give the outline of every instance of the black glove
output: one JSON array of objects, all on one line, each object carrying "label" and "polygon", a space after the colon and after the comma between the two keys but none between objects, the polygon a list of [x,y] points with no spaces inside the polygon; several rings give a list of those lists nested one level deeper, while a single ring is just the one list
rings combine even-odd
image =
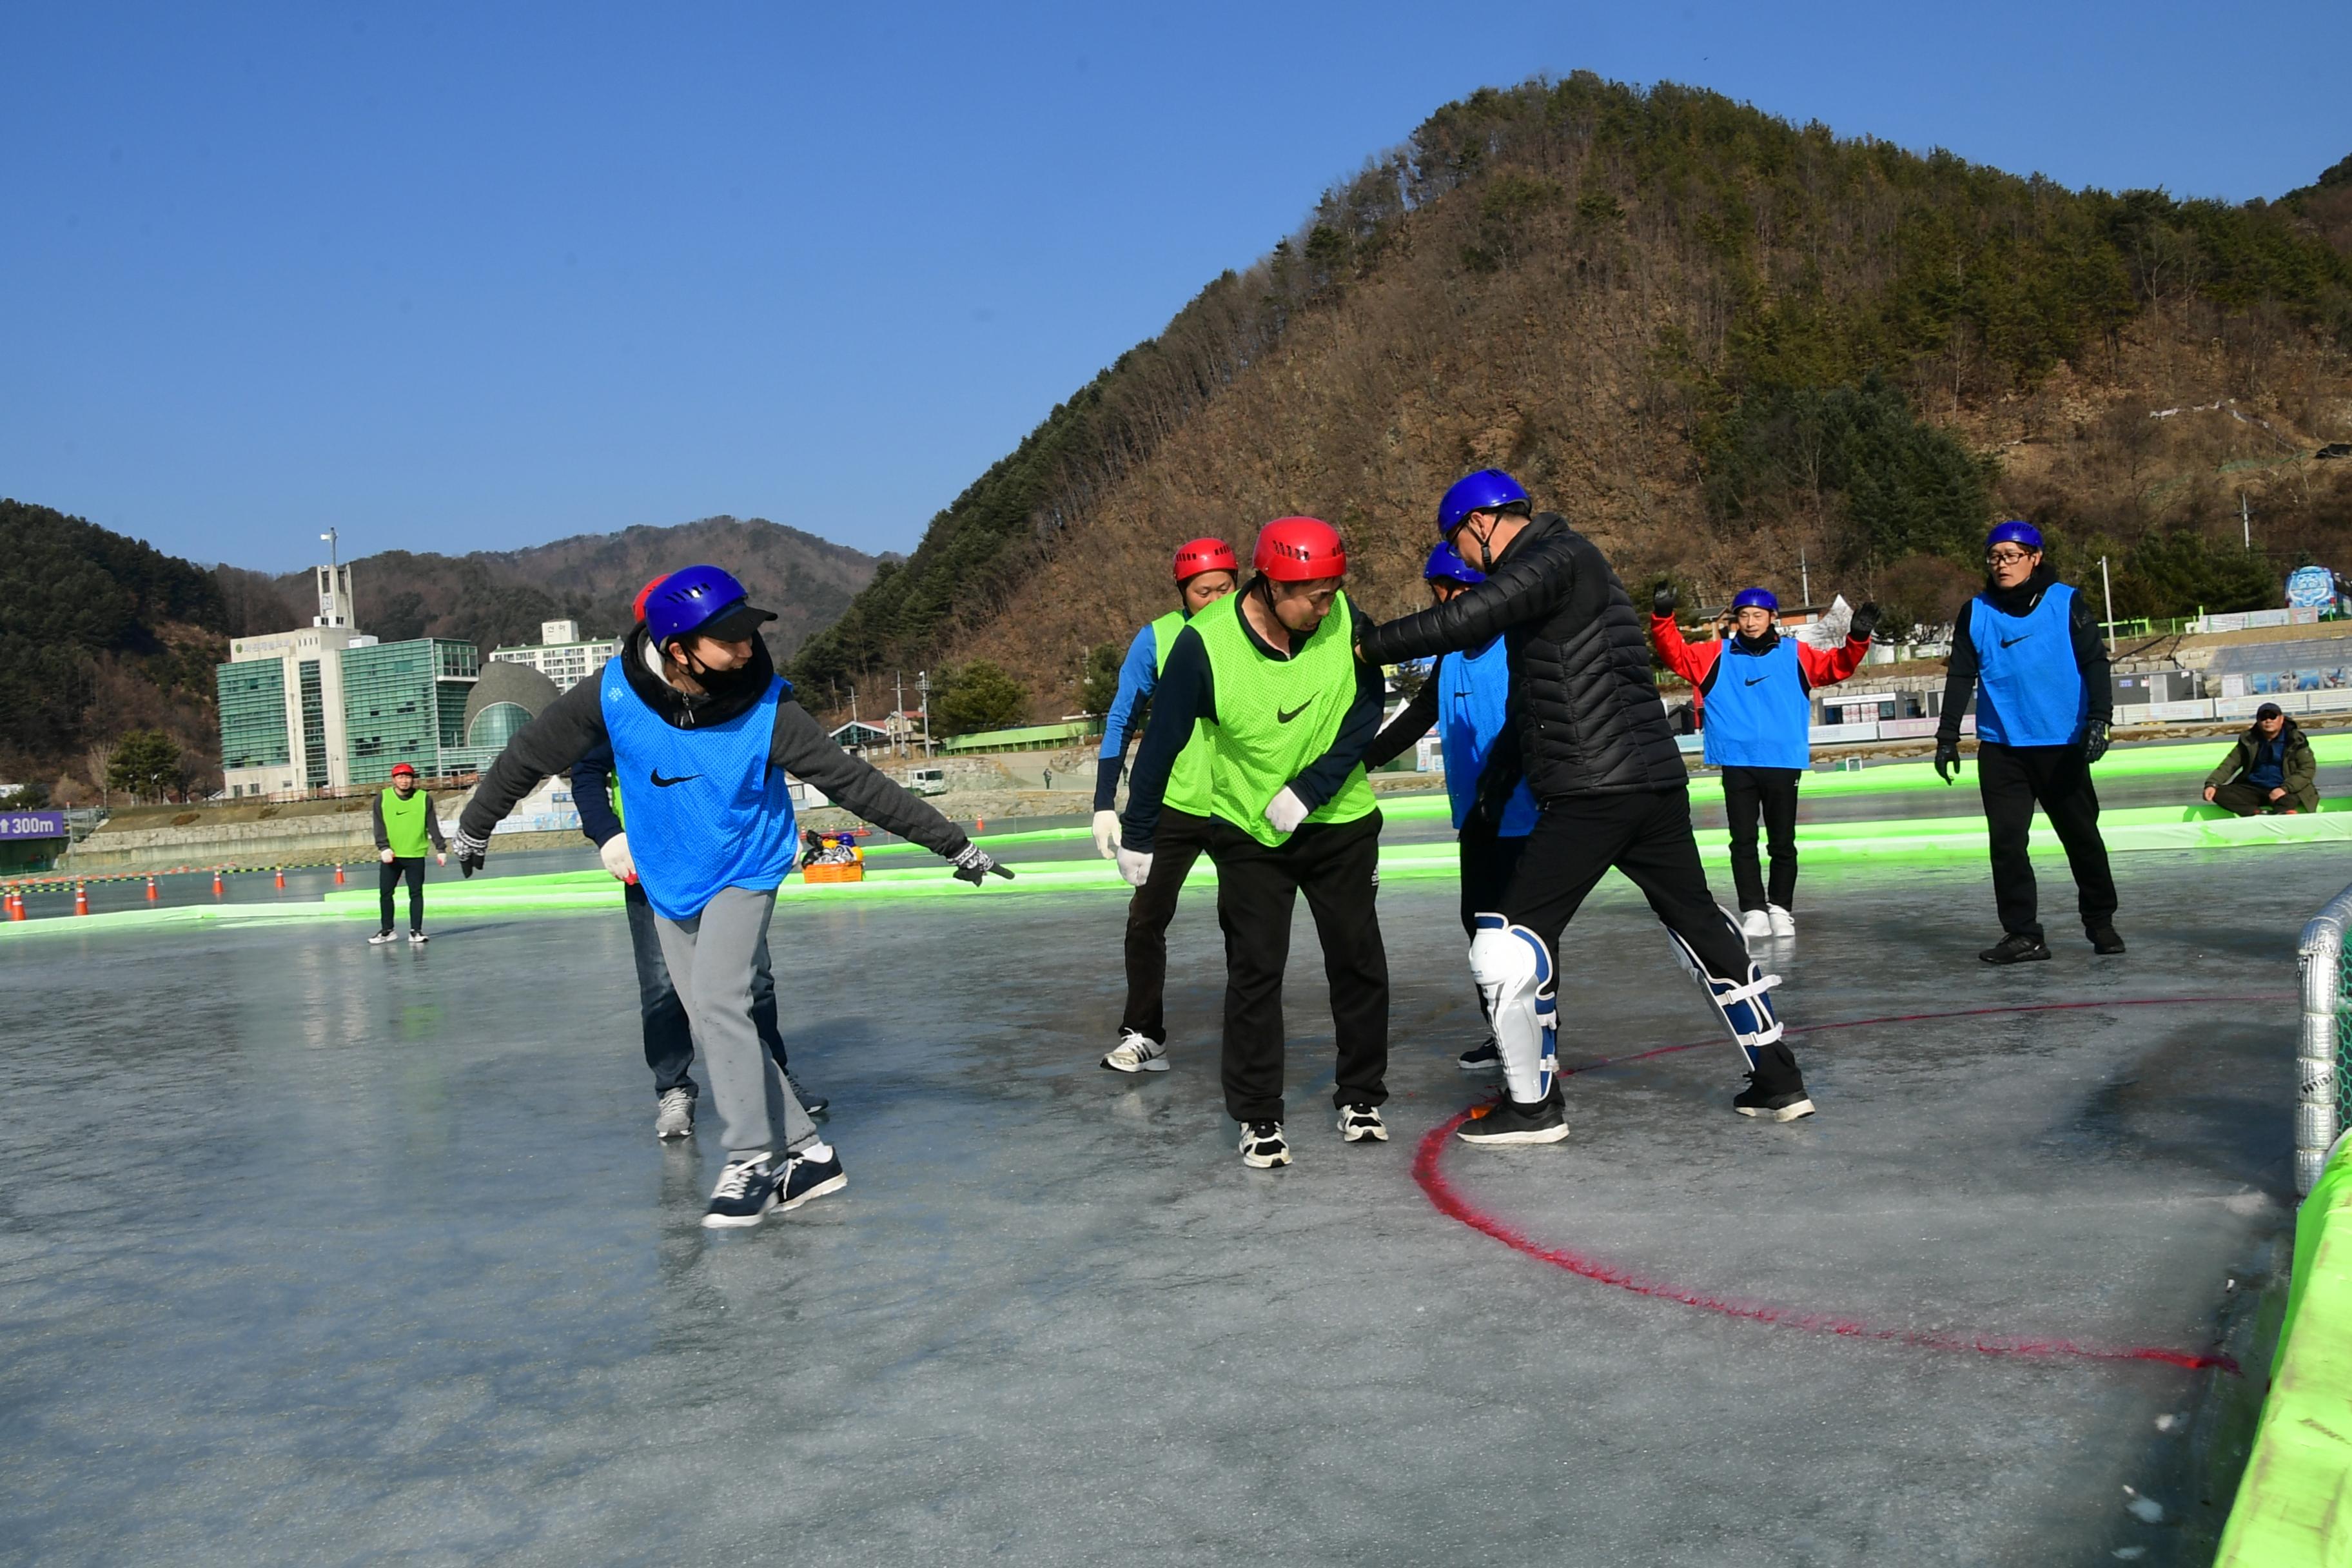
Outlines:
[{"label": "black glove", "polygon": [[1874,602],[1865,602],[1851,616],[1849,638],[1867,641],[1872,638],[1880,620],[1880,609]]},{"label": "black glove", "polygon": [[1668,616],[1674,614],[1678,605],[1678,594],[1672,584],[1659,587],[1654,594],[1652,601],[1654,614],[1660,616]]},{"label": "black glove", "polygon": [[457,854],[463,877],[469,878],[483,868],[488,846],[486,839],[475,837],[461,828],[450,842],[450,847]]},{"label": "black glove", "polygon": [[1012,879],[1015,873],[997,862],[974,844],[955,858],[953,876],[976,887],[983,884],[984,878],[991,873],[1006,879]]},{"label": "black glove", "polygon": [[1948,785],[1953,783],[1959,768],[1960,757],[1957,741],[1948,740],[1939,737],[1937,743],[1933,766],[1939,777]]},{"label": "black glove", "polygon": [[2087,723],[2084,743],[2084,758],[2086,765],[2098,762],[2108,751],[2110,743],[2110,727],[2108,721],[2093,720]]}]

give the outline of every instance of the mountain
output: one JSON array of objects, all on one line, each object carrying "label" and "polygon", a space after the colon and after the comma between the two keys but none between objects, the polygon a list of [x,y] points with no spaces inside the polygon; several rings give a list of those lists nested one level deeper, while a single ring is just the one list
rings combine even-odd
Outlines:
[{"label": "mountain", "polygon": [[[314,610],[308,574],[275,576],[226,565],[208,569],[47,507],[0,500],[0,782],[39,782],[67,804],[99,798],[94,781],[106,770],[96,750],[132,729],[163,729],[188,758],[192,790],[219,787],[215,666],[226,658],[229,637],[307,626]],[[588,635],[614,635],[629,620],[629,602],[648,577],[697,561],[719,563],[742,578],[756,603],[779,614],[768,635],[780,661],[841,612],[876,574],[877,557],[764,521],[719,517],[671,527],[638,527],[610,534],[577,536],[527,549],[456,556],[389,551],[352,563],[359,626],[388,641],[431,634],[470,639],[484,650],[501,643],[537,642],[543,619],[575,617]]]},{"label": "mountain", "polygon": [[0,499],[0,780],[47,784],[68,767],[89,772],[82,750],[134,728],[164,728],[192,752],[217,752],[218,737],[212,715],[215,663],[226,655],[227,612],[219,585],[210,572],[143,543],[43,506]]},{"label": "mountain", "polygon": [[[910,559],[886,569],[795,661],[803,690],[882,686],[893,670],[986,657],[1025,681],[1039,715],[1076,709],[1087,655],[1169,606],[1166,552],[1186,536],[1221,533],[1245,550],[1263,520],[1304,511],[1338,523],[1350,544],[1350,593],[1378,616],[1416,607],[1437,496],[1468,468],[1505,466],[1604,548],[1631,584],[1671,578],[1706,603],[1759,581],[1794,599],[1806,567],[1817,598],[1878,596],[1895,623],[1940,619],[1969,591],[1983,525],[2003,511],[2040,521],[2070,574],[2109,557],[2119,616],[2273,602],[2284,570],[2308,556],[2352,569],[2352,463],[2318,459],[2318,447],[2352,437],[2351,167],[2278,203],[2182,201],[2162,193],[2084,191],[1773,118],[1710,92],[1666,84],[1642,90],[1581,74],[1478,93],[1437,110],[1409,140],[1324,195],[1302,227],[1251,268],[1214,279],[1158,336],[1120,356],[936,517]],[[2261,550],[2238,547],[2242,492]]]},{"label": "mountain", "polygon": [[[429,635],[470,640],[485,652],[500,644],[536,643],[544,619],[578,619],[583,635],[609,637],[626,627],[634,596],[650,577],[701,562],[723,566],[743,581],[756,605],[777,612],[767,638],[781,663],[842,613],[875,574],[878,558],[765,520],[717,517],[669,527],[637,526],[615,533],[578,535],[520,550],[448,555],[391,550],[352,562],[356,621],[386,642]],[[241,574],[238,631],[307,623],[310,578],[299,572],[259,584]]]}]

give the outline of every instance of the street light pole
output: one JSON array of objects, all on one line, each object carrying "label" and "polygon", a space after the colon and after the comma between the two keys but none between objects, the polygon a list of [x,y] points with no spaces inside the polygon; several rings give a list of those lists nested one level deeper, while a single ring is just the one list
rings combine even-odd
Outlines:
[{"label": "street light pole", "polygon": [[2106,618],[2103,627],[2105,645],[2108,652],[2112,655],[2114,639],[2113,635],[2114,615],[2112,602],[2112,591],[2108,558],[2103,555],[2100,559]]}]

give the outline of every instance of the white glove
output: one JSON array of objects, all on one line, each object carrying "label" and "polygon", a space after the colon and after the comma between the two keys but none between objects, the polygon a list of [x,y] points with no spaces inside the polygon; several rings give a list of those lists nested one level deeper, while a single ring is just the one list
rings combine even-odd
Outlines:
[{"label": "white glove", "polygon": [[1132,887],[1140,889],[1150,878],[1153,858],[1151,852],[1136,852],[1120,846],[1116,850],[1116,859],[1120,875]]},{"label": "white glove", "polygon": [[1286,835],[1294,832],[1306,819],[1310,811],[1290,788],[1285,786],[1265,808],[1264,816],[1277,831]]},{"label": "white glove", "polygon": [[381,863],[389,865],[394,863],[395,859],[394,852],[388,847],[379,851],[379,859]]},{"label": "white glove", "polygon": [[604,868],[615,879],[626,882],[634,881],[636,875],[625,832],[622,832],[605,841],[599,848],[600,858]]},{"label": "white glove", "polygon": [[1098,854],[1107,860],[1117,859],[1120,830],[1118,815],[1113,810],[1098,810],[1093,814],[1092,822],[1093,841]]}]

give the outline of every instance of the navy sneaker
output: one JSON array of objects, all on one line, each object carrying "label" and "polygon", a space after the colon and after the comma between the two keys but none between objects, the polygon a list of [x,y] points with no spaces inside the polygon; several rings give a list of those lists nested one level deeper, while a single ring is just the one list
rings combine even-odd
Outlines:
[{"label": "navy sneaker", "polygon": [[780,1184],[775,1205],[779,1212],[792,1211],[819,1197],[845,1189],[847,1182],[837,1151],[831,1151],[822,1162],[796,1156],[790,1163]]},{"label": "navy sneaker", "polygon": [[775,1205],[781,1175],[773,1155],[763,1153],[751,1160],[731,1161],[723,1170],[710,1198],[701,1223],[706,1228],[756,1227],[769,1208]]},{"label": "navy sneaker", "polygon": [[1502,1063],[1497,1043],[1492,1038],[1461,1054],[1457,1059],[1457,1065],[1463,1071],[1481,1071],[1498,1068]]},{"label": "navy sneaker", "polygon": [[1455,1134],[1465,1142],[1493,1145],[1547,1144],[1564,1141],[1569,1135],[1562,1100],[1555,1085],[1555,1092],[1531,1107],[1506,1098],[1481,1115],[1465,1122]]},{"label": "navy sneaker", "polygon": [[2004,965],[2023,962],[2049,961],[2051,953],[2042,939],[2012,932],[2007,934],[1994,946],[1979,952],[1980,961],[1990,964]]}]

